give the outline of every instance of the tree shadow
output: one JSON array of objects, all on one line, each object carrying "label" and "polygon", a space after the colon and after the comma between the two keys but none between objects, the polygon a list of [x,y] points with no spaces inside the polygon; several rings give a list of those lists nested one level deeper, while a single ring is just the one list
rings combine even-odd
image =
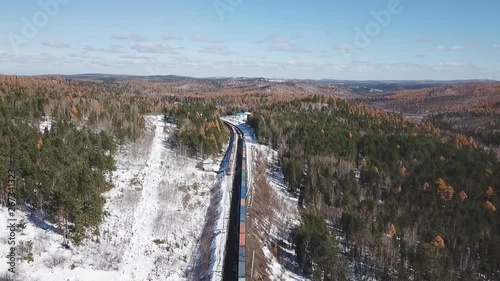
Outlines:
[{"label": "tree shadow", "polygon": [[43,217],[36,214],[38,212],[33,208],[28,208],[30,209],[23,208],[23,210],[20,210],[28,214],[27,217],[30,222],[34,224],[37,228],[41,229],[55,233],[58,233],[57,228],[44,219]]}]

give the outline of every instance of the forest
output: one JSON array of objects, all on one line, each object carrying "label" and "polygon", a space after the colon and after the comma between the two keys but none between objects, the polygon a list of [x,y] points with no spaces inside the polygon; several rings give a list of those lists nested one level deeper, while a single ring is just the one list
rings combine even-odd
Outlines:
[{"label": "forest", "polygon": [[177,103],[167,112],[165,112],[165,119],[176,123],[178,127],[176,134],[176,139],[179,145],[179,150],[192,156],[209,156],[220,152],[224,144],[229,140],[229,132],[218,117],[218,110],[214,104],[196,101],[185,103]]},{"label": "forest", "polygon": [[[146,107],[145,99],[120,94],[120,88],[116,88],[112,85],[69,80],[58,78],[22,78],[0,75],[0,170],[5,172],[9,169],[15,170],[17,179],[16,199],[18,208],[23,209],[37,217],[45,219],[57,225],[57,231],[66,235],[77,243],[81,242],[89,230],[97,230],[104,215],[103,208],[105,201],[101,194],[111,189],[110,173],[115,169],[114,157],[118,144],[127,141],[134,141],[142,135],[145,125],[142,115]],[[51,126],[41,131],[39,127],[40,121],[51,119]],[[5,186],[7,177],[0,177],[0,183]]]},{"label": "forest", "polygon": [[500,147],[500,116],[498,113],[470,112],[446,112],[432,115],[428,118],[429,122],[432,122],[434,126],[456,133],[460,133],[465,135],[472,136],[479,142],[487,146],[491,146]]},{"label": "forest", "polygon": [[[74,125],[70,117],[59,116],[53,124],[50,130],[40,131],[38,125],[34,126],[26,122],[26,117],[24,113],[30,112],[30,102],[22,102],[16,97],[8,96],[0,99],[0,168],[3,172],[10,168],[16,172],[17,180],[17,187],[16,198],[19,206],[27,207],[30,212],[38,215],[42,214],[60,226],[69,223],[71,237],[77,242],[82,241],[86,227],[97,227],[102,220],[104,200],[100,194],[112,188],[105,176],[116,168],[113,157],[117,147],[112,135],[104,131],[96,132],[86,128],[81,129]],[[61,232],[65,227],[60,227]]]},{"label": "forest", "polygon": [[[264,107],[250,117],[249,122],[254,128],[261,143],[270,144],[279,151],[281,165],[292,193],[298,194],[300,205],[303,209],[303,222],[296,235],[297,255],[303,271],[315,280],[348,280],[347,263],[354,265],[352,270],[358,279],[370,274],[381,280],[459,280],[500,279],[500,220],[496,208],[498,204],[498,183],[500,179],[500,164],[495,152],[480,147],[473,138],[438,130],[429,121],[418,124],[407,121],[402,115],[389,113],[339,99],[318,96]],[[336,255],[337,244],[341,245],[342,255]]]}]

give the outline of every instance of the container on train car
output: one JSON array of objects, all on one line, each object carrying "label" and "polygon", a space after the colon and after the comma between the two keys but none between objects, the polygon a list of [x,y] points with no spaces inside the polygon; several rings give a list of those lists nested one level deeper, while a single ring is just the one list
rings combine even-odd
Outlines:
[{"label": "container on train car", "polygon": [[246,208],[245,206],[241,206],[240,209],[240,222],[245,222],[246,218]]},{"label": "container on train car", "polygon": [[227,170],[227,175],[232,175],[232,170],[233,169],[229,168]]},{"label": "container on train car", "polygon": [[240,222],[240,234],[246,234],[246,226],[245,222]]},{"label": "container on train car", "polygon": [[246,247],[246,235],[244,234],[240,234],[239,239],[239,246],[242,247]]},{"label": "container on train car", "polygon": [[246,199],[245,198],[241,198],[240,202],[240,206],[246,206]]},{"label": "container on train car", "polygon": [[239,247],[238,258],[239,262],[244,262],[246,258],[246,248],[244,247]]},{"label": "container on train car", "polygon": [[239,279],[237,280],[245,280],[246,272],[246,249],[243,247],[239,247],[238,267],[238,275]]}]

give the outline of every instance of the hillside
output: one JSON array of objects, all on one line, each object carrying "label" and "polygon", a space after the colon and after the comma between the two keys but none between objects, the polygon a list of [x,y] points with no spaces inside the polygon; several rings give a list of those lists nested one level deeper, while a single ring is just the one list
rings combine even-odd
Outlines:
[{"label": "hillside", "polygon": [[417,113],[461,112],[493,113],[500,114],[500,83],[496,82],[477,83],[458,84],[412,90],[398,91],[380,98],[367,99],[368,103],[382,102],[384,108],[390,109],[398,112]]},{"label": "hillside", "polygon": [[[298,261],[305,274],[315,277],[323,275],[324,280],[346,280],[350,276],[356,280],[367,274],[378,280],[494,280],[499,277],[500,261],[497,254],[500,249],[500,219],[496,213],[498,183],[500,179],[500,164],[495,154],[480,148],[473,140],[462,135],[444,134],[429,123],[413,123],[403,117],[342,100],[316,97],[263,108],[249,120],[255,129],[260,142],[271,144],[278,152],[286,181],[292,194],[299,193],[299,205],[303,208],[301,225],[298,230],[295,242]],[[347,251],[339,256],[338,244]]]},{"label": "hillside", "polygon": [[383,108],[389,111],[400,112],[415,119],[420,120],[424,119],[430,121],[437,127],[443,130],[448,130],[457,133],[461,133],[475,138],[481,143],[488,146],[492,145],[496,147],[500,144],[500,83],[496,82],[492,82],[449,85],[437,87],[414,90],[409,90],[401,91],[379,97],[374,97],[358,100],[372,106]]}]

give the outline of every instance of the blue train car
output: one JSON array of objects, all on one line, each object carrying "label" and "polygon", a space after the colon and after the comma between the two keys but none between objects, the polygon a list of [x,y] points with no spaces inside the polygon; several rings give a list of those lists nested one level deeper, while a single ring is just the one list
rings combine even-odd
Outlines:
[{"label": "blue train car", "polygon": [[240,222],[245,222],[246,220],[246,206],[240,206]]},{"label": "blue train car", "polygon": [[238,280],[245,280],[246,272],[246,249],[244,246],[240,246],[239,249],[239,253],[238,272]]}]

